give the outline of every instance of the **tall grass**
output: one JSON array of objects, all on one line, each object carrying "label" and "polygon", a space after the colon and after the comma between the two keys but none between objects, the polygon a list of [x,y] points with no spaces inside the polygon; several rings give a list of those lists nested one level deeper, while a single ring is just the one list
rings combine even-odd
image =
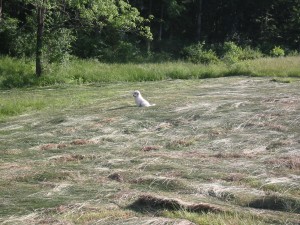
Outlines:
[{"label": "tall grass", "polygon": [[254,76],[289,77],[300,77],[300,57],[298,56],[291,56],[289,57],[267,58],[263,58],[245,61],[240,62],[232,65],[231,69],[231,73],[232,72],[236,74],[240,73],[241,74]]},{"label": "tall grass", "polygon": [[220,77],[226,70],[225,65],[205,65],[207,66],[183,62],[150,63],[134,64],[108,64],[90,60],[75,60],[64,66],[58,66],[50,73],[43,78],[45,83],[60,82],[65,83],[83,83],[106,82],[120,82],[118,81],[127,82],[156,81],[170,79],[186,79],[210,77]]},{"label": "tall grass", "polygon": [[251,76],[300,77],[300,56],[296,57],[262,58],[242,61],[231,64],[226,64],[222,62],[215,64],[203,65],[205,64],[195,64],[181,61],[175,62],[128,64],[112,64],[102,63],[95,60],[82,60],[76,59],[64,64],[53,64],[46,67],[44,75],[40,78],[34,78],[34,63],[30,61],[19,60],[7,57],[0,58],[0,86],[7,88],[30,86],[34,85],[45,86],[56,84],[79,84],[88,83],[111,82],[130,82],[153,81],[172,79],[188,79],[211,78],[226,76],[248,75]]}]

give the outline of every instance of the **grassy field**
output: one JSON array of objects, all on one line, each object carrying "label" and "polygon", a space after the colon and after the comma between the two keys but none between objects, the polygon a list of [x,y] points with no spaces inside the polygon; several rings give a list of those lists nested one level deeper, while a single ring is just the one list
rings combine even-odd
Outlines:
[{"label": "grassy field", "polygon": [[175,79],[188,79],[211,78],[230,76],[237,76],[244,75],[256,77],[282,77],[280,78],[300,77],[300,56],[292,57],[268,58],[261,58],[253,60],[247,60],[230,64],[222,62],[215,64],[204,65],[202,64],[195,64],[182,61],[174,62],[128,64],[113,64],[101,63],[95,60],[72,60],[64,64],[59,64],[45,65],[45,74],[40,78],[36,78],[34,74],[35,70],[35,62],[5,57],[0,57],[0,87],[7,88],[34,86],[44,86],[64,84],[89,84],[93,83],[151,81],[157,81]]},{"label": "grassy field", "polygon": [[[170,80],[133,83],[127,82],[93,85],[68,85],[22,89],[0,90],[0,224],[202,224],[299,224],[300,202],[300,91],[300,79],[245,77],[225,77],[213,79]],[[140,90],[146,99],[157,106],[146,108],[136,108],[131,92],[136,89]]]}]

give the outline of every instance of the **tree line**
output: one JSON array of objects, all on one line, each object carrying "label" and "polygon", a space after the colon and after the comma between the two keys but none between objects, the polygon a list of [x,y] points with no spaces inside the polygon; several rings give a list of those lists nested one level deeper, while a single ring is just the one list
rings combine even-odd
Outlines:
[{"label": "tree line", "polygon": [[141,60],[148,58],[175,59],[181,58],[186,49],[193,51],[189,46],[193,46],[218,50],[218,46],[230,42],[242,46],[247,46],[260,49],[260,51],[268,53],[277,46],[288,51],[300,51],[300,0],[294,0],[159,0],[22,0],[0,0],[0,54],[17,57],[36,58],[36,75],[41,76],[43,68],[43,63],[62,62],[72,57],[87,58],[95,58],[102,61],[115,62],[123,62]]}]

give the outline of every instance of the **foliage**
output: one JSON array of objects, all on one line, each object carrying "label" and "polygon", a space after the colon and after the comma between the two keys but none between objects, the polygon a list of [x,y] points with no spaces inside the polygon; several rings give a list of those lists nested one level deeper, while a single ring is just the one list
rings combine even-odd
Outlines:
[{"label": "foliage", "polygon": [[280,46],[276,46],[270,51],[270,55],[276,57],[280,57],[285,55],[285,53],[284,48],[283,50]]},{"label": "foliage", "polygon": [[61,28],[54,31],[50,32],[45,36],[44,57],[49,63],[58,62],[65,62],[69,60],[71,54],[72,44],[76,38],[75,37],[71,29]]},{"label": "foliage", "polygon": [[5,54],[7,54],[12,50],[13,46],[13,42],[10,40],[12,40],[17,36],[18,32],[18,20],[14,18],[8,18],[0,22],[0,53]]},{"label": "foliage", "polygon": [[242,54],[243,56],[243,51],[241,47],[237,46],[234,42],[225,42],[223,46],[223,49],[222,58],[225,62],[230,64],[235,63],[239,61],[240,61]]},{"label": "foliage", "polygon": [[23,87],[28,86],[35,85],[36,83],[34,77],[34,68],[32,62],[28,61],[15,59],[8,57],[2,57],[0,60],[0,76],[1,86],[5,88]]},{"label": "foliage", "polygon": [[220,48],[219,52],[220,56],[224,62],[228,64],[232,64],[236,63],[240,61],[260,58],[264,55],[258,50],[253,49],[249,46],[245,46],[247,47],[243,48],[237,45],[236,43],[232,42],[225,42]]},{"label": "foliage", "polygon": [[111,62],[121,62],[125,63],[132,62],[138,62],[141,55],[140,49],[136,46],[129,42],[121,41],[119,42],[118,42],[116,46],[112,47],[111,46],[107,46],[106,48],[99,49],[99,54],[97,58],[102,61]]},{"label": "foliage", "polygon": [[[38,14],[36,10],[40,7],[45,8],[45,17],[43,21],[44,32],[42,32],[42,60],[44,63],[65,62],[70,58],[71,53],[84,56],[87,48],[93,49],[87,53],[86,56],[102,58],[103,53],[107,55],[103,58],[108,58],[113,61],[116,58],[123,58],[125,62],[133,59],[136,54],[133,50],[134,43],[127,41],[127,34],[150,41],[152,40],[152,34],[149,27],[145,25],[149,20],[142,17],[137,9],[133,7],[126,1],[111,1],[113,0],[97,1],[90,0],[84,1],[56,1],[15,0],[15,2],[21,6],[17,12],[25,16],[16,16],[8,11],[3,18],[3,27],[0,31],[3,35],[3,41],[7,47],[0,45],[0,51],[4,50],[6,54],[19,57],[26,57],[33,58],[36,52],[37,46],[37,42],[36,31],[38,26],[37,19]],[[5,7],[3,8],[13,9],[13,5],[4,1]],[[91,39],[76,45],[76,40],[81,41],[88,38]],[[103,48],[99,50],[101,44]],[[108,43],[103,45],[104,41]],[[94,45],[90,46],[94,41]]]},{"label": "foliage", "polygon": [[183,56],[189,61],[195,63],[200,63],[204,64],[215,63],[219,61],[217,56],[215,52],[211,49],[207,50],[204,49],[204,43],[197,43],[184,48],[183,51]]}]

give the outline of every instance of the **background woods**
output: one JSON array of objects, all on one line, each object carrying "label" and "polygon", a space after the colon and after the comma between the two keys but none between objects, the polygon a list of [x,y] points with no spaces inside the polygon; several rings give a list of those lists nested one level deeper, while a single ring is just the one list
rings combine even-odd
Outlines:
[{"label": "background woods", "polygon": [[[93,0],[0,0],[0,55],[8,55],[16,57],[36,57],[36,73],[39,77],[42,72],[42,63],[63,62],[73,56],[81,58],[95,58],[102,61],[111,62],[120,62],[154,60],[165,60],[183,58],[190,58],[192,51],[209,52],[217,57],[222,58],[226,49],[225,42],[231,49],[233,45],[251,49],[258,49],[260,53],[280,55],[275,47],[279,48],[286,53],[294,54],[298,52],[300,47],[300,2],[296,0],[247,0],[243,1],[233,0],[164,0],[160,1],[148,0],[103,0],[99,1]],[[199,60],[204,64],[212,60]]]}]

